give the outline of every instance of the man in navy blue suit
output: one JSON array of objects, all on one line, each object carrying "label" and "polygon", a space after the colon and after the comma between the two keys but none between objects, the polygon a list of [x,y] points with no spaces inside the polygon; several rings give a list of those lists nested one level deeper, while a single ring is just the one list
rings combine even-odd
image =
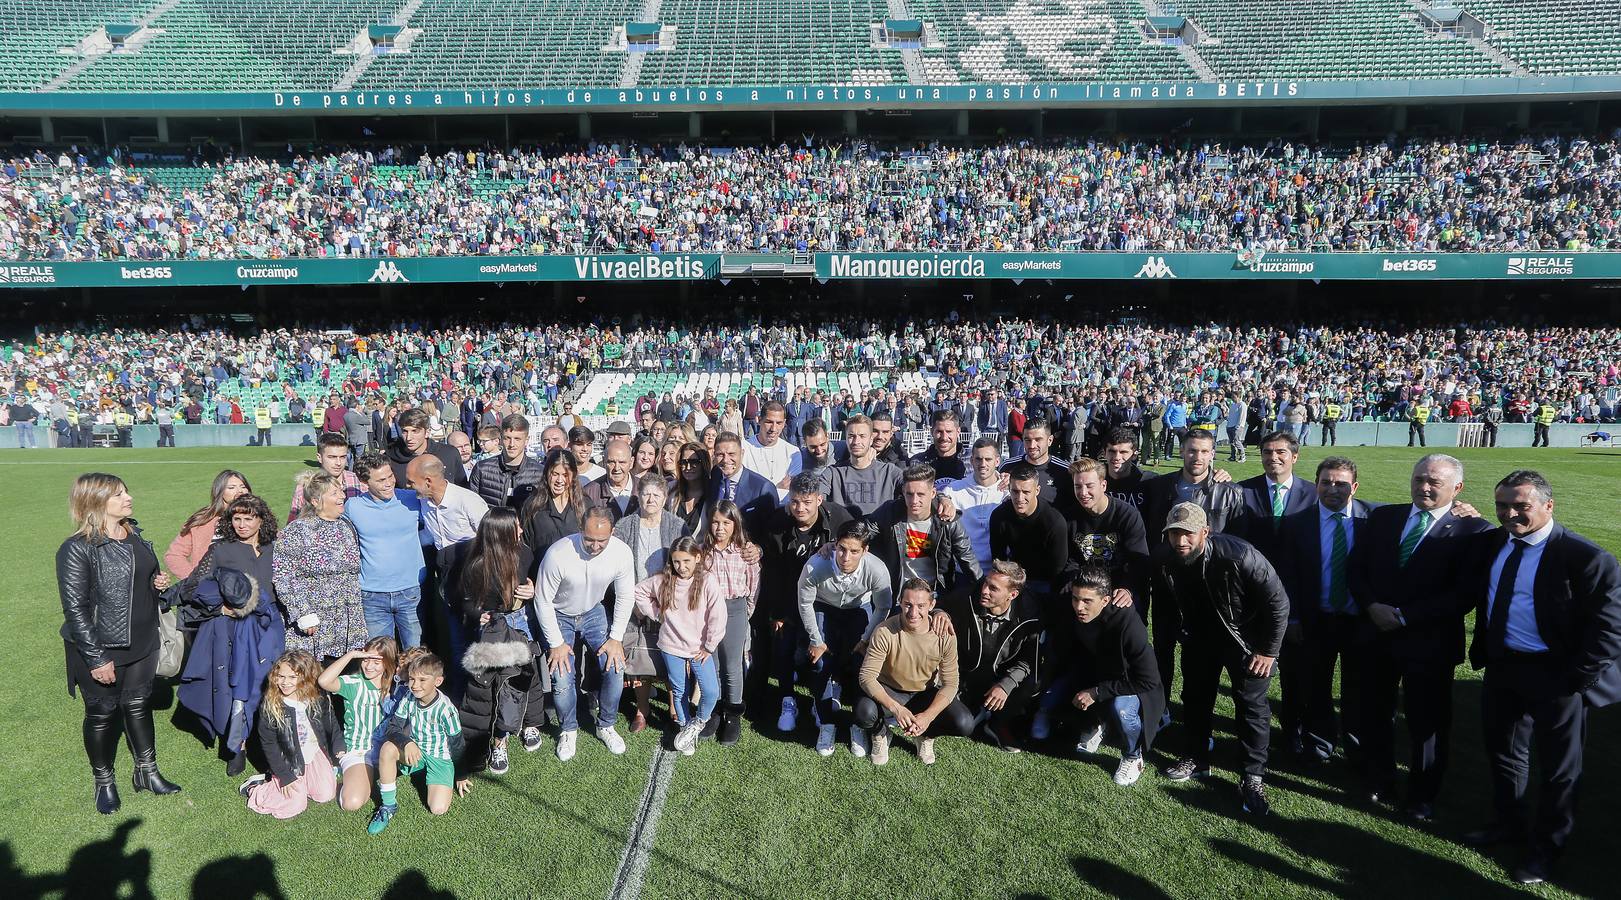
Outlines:
[{"label": "man in navy blue suit", "polygon": [[[1285,555],[1292,551],[1284,527],[1285,519],[1316,509],[1319,494],[1312,483],[1295,475],[1294,466],[1298,460],[1299,442],[1294,431],[1280,430],[1265,435],[1259,444],[1263,474],[1239,482],[1237,486],[1242,499],[1241,521],[1227,529],[1245,538],[1281,573],[1286,571]],[[1299,628],[1291,628],[1287,633],[1277,668],[1281,695],[1280,726],[1290,752],[1298,755],[1304,751],[1305,711],[1307,696],[1304,679],[1307,671]]]},{"label": "man in navy blue suit", "polygon": [[[1496,515],[1503,526],[1470,540],[1476,546],[1466,598],[1477,611],[1470,657],[1475,669],[1485,668],[1482,721],[1491,772],[1496,823],[1465,837],[1473,845],[1529,842],[1528,855],[1512,875],[1523,885],[1546,882],[1573,829],[1577,786],[1582,772],[1588,708],[1608,705],[1621,699],[1621,569],[1613,555],[1554,521],[1552,489],[1536,471],[1518,470],[1501,479],[1495,490]],[[1534,822],[1530,822],[1527,798],[1532,740],[1539,754],[1540,798]]]},{"label": "man in navy blue suit", "polygon": [[1449,755],[1454,668],[1463,661],[1465,603],[1460,603],[1460,592],[1467,590],[1468,536],[1491,529],[1479,516],[1460,517],[1452,507],[1463,485],[1463,465],[1453,457],[1431,453],[1415,463],[1410,482],[1411,505],[1387,505],[1372,511],[1350,554],[1350,590],[1376,631],[1370,650],[1363,695],[1366,718],[1360,735],[1367,765],[1369,799],[1375,803],[1388,800],[1395,781],[1394,721],[1398,688],[1402,694],[1410,746],[1407,810],[1416,821],[1431,821]]},{"label": "man in navy blue suit", "polygon": [[711,473],[709,490],[705,506],[707,516],[719,500],[730,500],[736,503],[744,515],[746,524],[753,530],[764,519],[765,515],[778,505],[778,495],[774,485],[756,472],[743,468],[742,437],[732,432],[724,432],[716,437],[714,467]]},{"label": "man in navy blue suit", "polygon": [[[1347,457],[1329,456],[1320,462],[1315,472],[1316,503],[1284,518],[1277,546],[1280,572],[1290,599],[1290,620],[1285,644],[1289,668],[1295,670],[1291,693],[1285,693],[1285,703],[1297,702],[1302,750],[1319,763],[1328,761],[1337,743],[1348,752],[1359,744],[1363,674],[1373,630],[1361,616],[1356,596],[1350,590],[1349,559],[1365,528],[1370,504],[1354,498],[1358,488],[1356,463]],[[1342,715],[1336,716],[1333,691],[1336,662],[1342,669]]]}]

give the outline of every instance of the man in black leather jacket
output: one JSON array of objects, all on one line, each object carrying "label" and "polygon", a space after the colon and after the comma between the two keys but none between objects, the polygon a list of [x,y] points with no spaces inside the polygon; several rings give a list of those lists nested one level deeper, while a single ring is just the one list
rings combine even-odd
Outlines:
[{"label": "man in black leather jacket", "polygon": [[1213,709],[1222,669],[1228,672],[1235,706],[1235,727],[1246,752],[1240,791],[1245,811],[1262,816],[1269,811],[1262,780],[1267,760],[1270,717],[1267,693],[1288,620],[1288,598],[1276,571],[1256,549],[1238,537],[1213,533],[1203,507],[1186,501],[1172,508],[1163,527],[1165,541],[1153,552],[1152,569],[1155,597],[1170,601],[1155,604],[1156,651],[1168,630],[1183,644],[1184,677],[1182,695],[1188,754],[1164,772],[1171,781],[1208,777]]},{"label": "man in black leather jacket", "polygon": [[901,499],[886,502],[873,514],[880,531],[873,542],[873,550],[888,568],[896,596],[905,580],[916,577],[929,581],[937,598],[954,589],[959,581],[959,570],[971,584],[981,577],[981,568],[964,529],[958,521],[942,517],[935,512],[935,469],[926,463],[907,467],[902,474]]}]

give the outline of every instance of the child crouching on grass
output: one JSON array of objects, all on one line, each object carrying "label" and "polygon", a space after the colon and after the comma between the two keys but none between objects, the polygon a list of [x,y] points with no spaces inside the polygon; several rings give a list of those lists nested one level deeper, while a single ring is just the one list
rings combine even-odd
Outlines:
[{"label": "child crouching on grass", "polygon": [[457,707],[439,690],[444,680],[444,664],[435,654],[426,653],[412,663],[408,671],[407,682],[411,696],[403,701],[388,720],[386,735],[378,754],[378,779],[381,801],[368,826],[368,833],[376,835],[385,829],[397,810],[396,792],[398,776],[424,772],[427,784],[428,809],[436,816],[447,812],[456,793],[465,796],[470,789],[470,781],[456,778],[456,762],[461,755],[464,744]]},{"label": "child crouching on grass", "polygon": [[[343,700],[343,737],[344,751],[339,762],[342,784],[339,804],[346,811],[360,810],[369,801],[377,765],[377,745],[374,738],[384,720],[383,703],[394,687],[393,681],[398,655],[398,645],[392,637],[374,637],[359,649],[349,651],[329,665],[320,675],[318,683],[322,690],[339,695]],[[359,660],[359,673],[343,674],[354,660]]]},{"label": "child crouching on grass", "polygon": [[318,683],[320,669],[313,655],[304,649],[285,652],[271,669],[270,686],[262,699],[256,732],[273,777],[253,776],[239,788],[251,810],[285,820],[301,814],[311,801],[322,804],[336,797],[336,781],[332,760],[341,755],[343,734],[328,698],[321,692]]}]

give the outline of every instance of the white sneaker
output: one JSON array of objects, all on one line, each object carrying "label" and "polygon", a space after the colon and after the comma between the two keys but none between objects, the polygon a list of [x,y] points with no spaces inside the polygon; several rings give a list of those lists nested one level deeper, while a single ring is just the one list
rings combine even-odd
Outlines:
[{"label": "white sneaker", "polygon": [[836,725],[820,725],[818,731],[818,737],[815,747],[818,754],[827,758],[833,754],[836,741]]},{"label": "white sneaker", "polygon": [[1051,731],[1051,722],[1049,713],[1044,710],[1038,710],[1033,718],[1031,729],[1031,736],[1033,740],[1041,741],[1049,738]]},{"label": "white sneaker", "polygon": [[558,759],[565,762],[571,760],[575,755],[578,730],[568,730],[560,733],[557,740],[556,753]]},{"label": "white sneaker", "polygon": [[920,762],[924,765],[932,765],[936,762],[935,746],[935,742],[933,738],[923,738],[918,743],[917,748],[917,752]]},{"label": "white sneaker", "polygon": [[1128,786],[1134,784],[1140,777],[1144,771],[1144,761],[1139,757],[1133,759],[1123,757],[1113,776],[1115,784],[1122,786]]},{"label": "white sneaker", "polygon": [[597,737],[604,743],[609,751],[615,755],[622,755],[626,749],[625,742],[613,726],[598,728],[596,732]]},{"label": "white sneaker", "polygon": [[859,758],[867,756],[869,751],[869,736],[866,730],[858,726],[852,726],[850,731],[849,748],[852,755]]},{"label": "white sneaker", "polygon": [[1076,745],[1076,753],[1089,755],[1097,752],[1103,740],[1104,734],[1103,726],[1099,725],[1090,732],[1083,735]]},{"label": "white sneaker", "polygon": [[791,696],[783,698],[781,712],[777,724],[779,731],[786,733],[794,731],[797,726],[798,709],[796,700]]},{"label": "white sneaker", "polygon": [[521,733],[522,746],[526,752],[536,752],[541,748],[543,739],[540,728],[531,726],[523,729]]},{"label": "white sneaker", "polygon": [[871,749],[870,756],[874,765],[883,766],[888,762],[890,745],[890,734],[887,728],[881,726],[870,735]]},{"label": "white sneaker", "polygon": [[674,747],[685,755],[692,755],[695,751],[695,747],[701,731],[707,723],[706,719],[690,718],[687,723],[679,731],[673,742]]}]

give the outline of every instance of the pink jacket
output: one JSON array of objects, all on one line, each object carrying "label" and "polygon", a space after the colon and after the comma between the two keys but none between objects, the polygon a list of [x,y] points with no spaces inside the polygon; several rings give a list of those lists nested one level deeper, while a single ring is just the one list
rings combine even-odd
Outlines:
[{"label": "pink jacket", "polygon": [[727,619],[725,599],[710,579],[699,581],[699,601],[696,609],[692,609],[686,598],[693,585],[690,579],[676,581],[675,589],[679,599],[669,611],[660,610],[657,596],[659,587],[667,575],[661,572],[637,584],[634,593],[638,610],[647,618],[661,623],[657,645],[660,650],[683,659],[692,659],[701,649],[712,654],[724,636]]},{"label": "pink jacket", "polygon": [[192,528],[189,532],[180,534],[171,542],[164,555],[164,562],[174,579],[184,579],[195,569],[209,549],[214,539],[219,518],[214,517]]}]

